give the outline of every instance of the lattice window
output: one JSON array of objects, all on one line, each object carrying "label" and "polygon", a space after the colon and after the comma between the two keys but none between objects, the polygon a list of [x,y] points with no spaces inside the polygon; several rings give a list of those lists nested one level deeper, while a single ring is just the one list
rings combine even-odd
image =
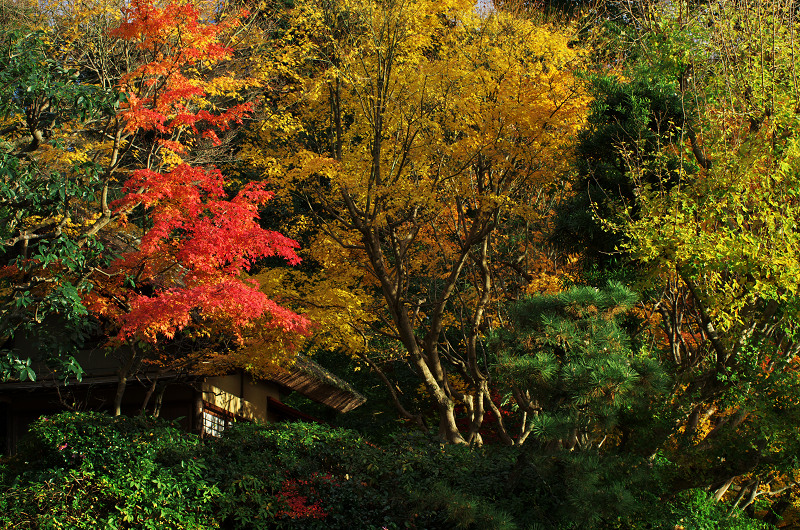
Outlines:
[{"label": "lattice window", "polygon": [[227,426],[233,422],[233,417],[229,414],[211,409],[206,405],[203,409],[202,418],[203,434],[209,436],[219,437]]}]

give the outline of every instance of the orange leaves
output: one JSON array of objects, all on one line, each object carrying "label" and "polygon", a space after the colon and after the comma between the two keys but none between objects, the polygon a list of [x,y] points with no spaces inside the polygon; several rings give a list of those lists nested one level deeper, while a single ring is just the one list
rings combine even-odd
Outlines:
[{"label": "orange leaves", "polygon": [[[146,60],[120,79],[119,88],[128,95],[120,116],[127,122],[126,131],[155,131],[162,134],[169,134],[187,128],[218,145],[220,141],[215,132],[209,128],[225,130],[233,123],[239,123],[252,109],[249,103],[237,103],[221,113],[212,113],[204,108],[210,106],[207,96],[209,92],[218,93],[229,87],[232,96],[253,83],[226,77],[206,81],[186,75],[201,66],[206,69],[219,62],[230,58],[232,50],[219,41],[221,34],[238,24],[238,19],[231,19],[215,24],[200,22],[198,9],[190,4],[169,3],[161,7],[150,0],[134,0],[129,7],[123,10],[125,20],[110,34],[135,43]],[[174,153],[183,153],[186,149],[175,139],[159,139],[161,145]],[[197,126],[201,124],[206,127],[201,134]]]},{"label": "orange leaves", "polygon": [[[297,243],[279,233],[263,229],[258,222],[258,209],[274,195],[261,184],[249,184],[231,199],[225,191],[226,180],[219,169],[195,167],[182,162],[167,165],[162,162],[135,169],[122,187],[124,196],[111,205],[118,217],[126,220],[120,231],[137,242],[105,270],[105,277],[86,298],[92,310],[117,322],[119,341],[137,340],[155,343],[189,327],[200,333],[223,332],[241,339],[243,331],[259,322],[261,326],[290,334],[308,334],[308,320],[278,305],[260,290],[259,283],[241,278],[259,258],[279,257],[294,265],[300,262]],[[134,42],[148,60],[121,78],[119,88],[128,95],[120,113],[128,133],[157,132],[156,145],[175,154],[185,154],[198,136],[219,144],[216,132],[242,120],[251,110],[249,103],[238,103],[221,112],[213,112],[202,77],[188,74],[230,56],[231,51],[219,42],[219,35],[237,22],[215,24],[200,22],[198,9],[189,4],[170,3],[160,6],[146,0],[134,0],[124,12],[126,20],[111,34]],[[220,93],[220,83],[214,78],[213,91]]]},{"label": "orange leaves", "polygon": [[[237,18],[215,24],[201,23],[199,10],[190,3],[171,2],[161,7],[151,0],[133,0],[128,7],[123,10],[125,20],[110,34],[124,39],[138,41],[138,48],[157,54],[165,54],[169,46],[176,44],[180,46],[178,53],[171,56],[172,62],[186,64],[195,63],[201,60],[214,60],[227,57],[231,50],[217,41],[220,34],[238,23]],[[166,62],[158,62],[142,66],[142,69],[156,69]]]}]

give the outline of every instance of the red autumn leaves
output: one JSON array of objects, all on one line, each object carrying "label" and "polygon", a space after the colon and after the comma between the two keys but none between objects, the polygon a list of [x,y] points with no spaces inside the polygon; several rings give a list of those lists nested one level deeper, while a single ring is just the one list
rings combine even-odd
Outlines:
[{"label": "red autumn leaves", "polygon": [[259,289],[259,285],[242,277],[259,258],[279,257],[294,265],[300,262],[297,243],[277,232],[263,229],[258,222],[258,209],[273,196],[261,183],[250,183],[231,198],[226,191],[226,179],[218,168],[190,166],[179,158],[202,137],[220,143],[216,133],[240,122],[250,110],[249,103],[235,103],[225,110],[216,113],[207,93],[208,82],[198,74],[199,68],[228,59],[232,51],[219,42],[220,35],[237,22],[203,23],[195,6],[172,3],[160,6],[148,0],[135,0],[124,12],[124,21],[111,35],[131,42],[146,61],[122,77],[117,88],[127,96],[118,114],[128,135],[149,133],[155,136],[145,167],[132,171],[122,187],[123,196],[112,205],[120,218],[119,230],[135,240],[98,278],[86,301],[91,310],[118,323],[118,340],[155,342],[160,338],[173,338],[178,331],[191,327],[212,332],[225,331],[241,338],[241,330],[257,323],[289,332],[307,333],[308,320],[278,305]]}]

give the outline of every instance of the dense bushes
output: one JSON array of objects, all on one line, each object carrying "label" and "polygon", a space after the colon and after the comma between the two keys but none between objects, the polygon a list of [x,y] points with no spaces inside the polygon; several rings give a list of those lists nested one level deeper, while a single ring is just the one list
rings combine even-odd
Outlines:
[{"label": "dense bushes", "polygon": [[18,455],[0,460],[0,528],[23,528],[282,529],[395,529],[617,528],[672,528],[677,526],[710,528],[757,528],[744,519],[725,520],[701,492],[692,492],[670,504],[658,499],[658,469],[628,461],[563,453],[537,456],[509,448],[474,449],[441,445],[418,434],[398,437],[380,447],[368,443],[355,432],[311,424],[235,425],[220,439],[201,440],[164,421],[86,413],[65,413],[37,420]]},{"label": "dense bushes", "polygon": [[[511,519],[493,507],[490,491],[504,492],[498,483],[513,463],[509,452],[493,458],[461,448],[443,448],[425,439],[407,436],[384,448],[371,445],[353,432],[311,424],[277,424],[266,426],[242,423],[230,428],[221,439],[204,440],[181,431],[167,422],[143,418],[112,417],[91,413],[66,413],[36,421],[18,456],[4,459],[0,468],[0,522],[4,528],[228,528],[235,529],[284,528],[451,528],[461,520],[465,528],[475,521],[482,528],[511,528]],[[472,486],[451,495],[449,487],[475,473]],[[418,494],[429,487],[434,495]]]},{"label": "dense bushes", "polygon": [[5,460],[0,469],[0,479],[4,493],[0,499],[0,520],[6,528],[210,528],[215,526],[213,504],[220,496],[220,490],[205,477],[207,470],[200,439],[187,435],[166,422],[155,422],[142,418],[111,417],[92,413],[66,413],[51,417],[42,417],[33,426],[30,434],[17,456]]}]

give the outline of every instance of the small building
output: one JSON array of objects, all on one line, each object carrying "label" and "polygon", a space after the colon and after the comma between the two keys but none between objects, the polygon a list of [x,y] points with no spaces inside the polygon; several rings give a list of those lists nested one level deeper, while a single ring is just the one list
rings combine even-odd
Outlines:
[{"label": "small building", "polygon": [[[269,378],[255,379],[242,370],[222,375],[206,376],[174,372],[141,371],[128,379],[121,403],[121,412],[126,415],[151,414],[180,423],[186,430],[204,436],[217,436],[233,421],[273,422],[278,421],[319,421],[314,418],[282,403],[282,399],[294,391],[341,412],[346,412],[363,404],[367,400],[348,384],[305,357],[299,356],[290,368],[277,369]],[[0,383],[0,454],[14,454],[20,438],[37,417],[65,410],[112,411],[119,382],[118,363],[98,355],[89,359],[82,359],[81,364],[87,372],[80,381],[71,380],[66,383],[53,377],[44,377],[36,381]]]}]

